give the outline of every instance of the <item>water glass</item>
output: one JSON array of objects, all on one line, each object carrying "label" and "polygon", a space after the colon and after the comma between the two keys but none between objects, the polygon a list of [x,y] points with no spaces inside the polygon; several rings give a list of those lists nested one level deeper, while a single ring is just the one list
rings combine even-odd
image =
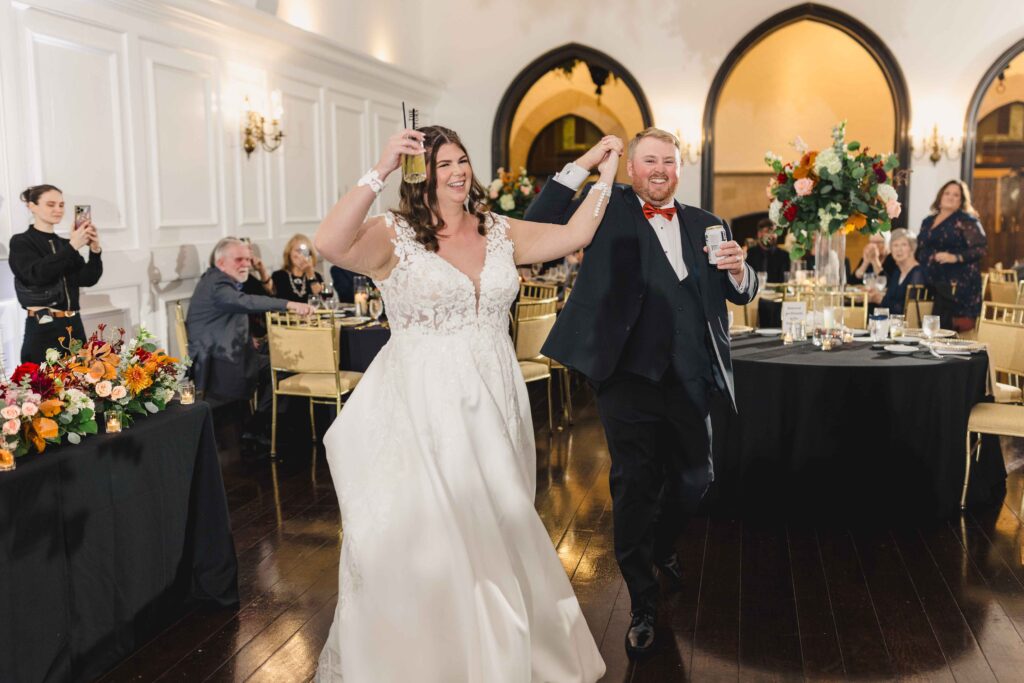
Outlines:
[{"label": "water glass", "polygon": [[789,324],[789,334],[793,341],[804,341],[807,339],[806,328],[804,321],[800,320],[792,320]]},{"label": "water glass", "polygon": [[906,320],[904,315],[895,314],[889,316],[889,331],[891,339],[897,339],[904,336],[906,327]]},{"label": "water glass", "polygon": [[370,316],[376,321],[378,322],[383,312],[384,305],[382,300],[379,296],[369,299],[369,304],[368,304]]},{"label": "water glass", "polygon": [[813,345],[817,347],[822,347],[822,341],[825,335],[825,331],[821,326],[816,326],[813,328],[811,340]]},{"label": "water glass", "polygon": [[[888,309],[876,309],[875,313],[870,316],[869,323],[869,330],[872,341],[877,342],[886,340],[889,336],[889,329],[890,325],[889,320]],[[880,314],[878,310],[886,311],[886,314]]]},{"label": "water glass", "polygon": [[768,280],[768,273],[763,271],[757,272],[757,276],[759,287],[759,291],[763,292],[766,288]]},{"label": "water glass", "polygon": [[886,290],[887,278],[884,274],[878,274],[875,278],[874,285],[878,291],[883,292]]},{"label": "water glass", "polygon": [[863,284],[866,289],[870,290],[874,288],[876,283],[877,275],[873,272],[866,272],[863,277]]},{"label": "water glass", "polygon": [[925,315],[922,319],[922,331],[925,338],[932,339],[936,337],[940,329],[940,317],[933,315]]}]

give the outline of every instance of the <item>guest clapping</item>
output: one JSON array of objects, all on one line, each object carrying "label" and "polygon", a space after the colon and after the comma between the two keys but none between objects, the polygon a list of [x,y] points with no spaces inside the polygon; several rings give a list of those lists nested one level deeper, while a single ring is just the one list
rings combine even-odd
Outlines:
[{"label": "guest clapping", "polygon": [[[27,188],[20,196],[33,216],[33,222],[25,232],[13,236],[10,241],[9,264],[15,278],[15,291],[19,303],[26,311],[27,317],[21,353],[21,362],[43,362],[47,348],[60,348],[59,337],[69,337],[67,328],[71,328],[70,337],[85,341],[85,334],[79,313],[79,288],[95,285],[102,275],[101,249],[97,230],[89,218],[73,224],[68,239],[55,235],[55,227],[64,218],[65,206],[62,191],[53,185],[41,185]],[[89,249],[88,262],[78,252],[87,245]]]},{"label": "guest clapping", "polygon": [[887,281],[887,289],[884,295],[876,290],[871,293],[869,298],[871,302],[888,308],[891,314],[904,314],[907,286],[925,284],[926,280],[925,270],[915,259],[916,239],[905,229],[901,228],[892,231],[890,242],[891,255],[894,261],[895,269],[889,273]]},{"label": "guest clapping", "polygon": [[283,255],[283,268],[273,273],[272,278],[275,295],[279,298],[296,302],[307,302],[311,295],[319,295],[323,287],[323,278],[316,270],[317,255],[309,238],[301,234],[296,234],[286,244]]},{"label": "guest clapping", "polygon": [[980,262],[986,252],[987,240],[971,201],[969,189],[962,180],[951,180],[943,185],[931,207],[932,214],[924,219],[918,237],[917,259],[925,269],[930,282],[936,290],[937,308],[940,299],[947,300],[951,326],[960,332],[973,329],[976,318],[980,315],[982,296]]},{"label": "guest clapping", "polygon": [[876,275],[892,276],[896,266],[892,256],[887,248],[885,236],[880,233],[874,233],[869,237],[869,241],[862,251],[862,257],[856,268],[850,276],[849,281],[853,284],[863,284],[864,276],[870,273]]}]

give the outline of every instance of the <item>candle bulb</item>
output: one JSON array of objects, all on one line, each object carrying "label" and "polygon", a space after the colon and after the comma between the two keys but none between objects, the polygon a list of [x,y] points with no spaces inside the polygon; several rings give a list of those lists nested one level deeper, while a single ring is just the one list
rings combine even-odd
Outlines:
[{"label": "candle bulb", "polygon": [[358,291],[354,293],[355,313],[356,316],[362,316],[366,314],[368,306],[368,294],[364,291]]},{"label": "candle bulb", "polygon": [[121,418],[117,411],[105,411],[105,429],[108,434],[121,432],[122,428]]},{"label": "candle bulb", "polygon": [[834,345],[834,339],[830,336],[823,336],[821,343],[821,349],[824,351],[828,351],[832,350]]},{"label": "candle bulb", "polygon": [[195,388],[193,382],[183,382],[180,386],[179,390],[180,396],[180,403],[183,405],[189,405],[194,404],[195,398]]},{"label": "candle bulb", "polygon": [[782,337],[782,341],[784,345],[790,345],[794,343],[793,335],[788,330],[783,332]]}]

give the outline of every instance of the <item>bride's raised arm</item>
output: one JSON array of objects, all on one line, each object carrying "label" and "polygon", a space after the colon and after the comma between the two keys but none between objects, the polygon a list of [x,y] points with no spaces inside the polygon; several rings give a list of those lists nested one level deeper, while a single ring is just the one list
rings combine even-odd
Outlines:
[{"label": "bride's raised arm", "polygon": [[407,128],[389,138],[379,162],[355,187],[339,199],[320,224],[314,237],[314,243],[317,250],[327,261],[348,270],[378,278],[385,278],[396,261],[388,232],[383,229],[384,217],[378,216],[367,220],[367,214],[389,175],[399,168],[402,154],[423,154],[423,133]]},{"label": "bride's raised arm", "polygon": [[561,258],[589,245],[603,217],[609,201],[611,189],[614,183],[622,147],[616,137],[617,144],[610,145],[597,167],[600,175],[599,180],[591,189],[588,195],[565,225],[542,223],[509,219],[509,235],[515,246],[514,257],[516,264],[529,264],[545,262]]}]

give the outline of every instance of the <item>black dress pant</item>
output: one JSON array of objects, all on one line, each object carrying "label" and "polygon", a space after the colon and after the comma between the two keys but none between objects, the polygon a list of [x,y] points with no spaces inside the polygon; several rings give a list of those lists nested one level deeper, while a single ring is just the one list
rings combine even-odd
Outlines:
[{"label": "black dress pant", "polygon": [[41,363],[45,358],[45,353],[48,348],[56,348],[63,356],[65,352],[58,338],[65,337],[64,342],[65,347],[70,341],[67,328],[72,327],[70,337],[84,341],[86,337],[80,315],[76,315],[69,318],[53,318],[52,322],[42,323],[35,317],[27,318],[21,350],[21,363],[28,362]]},{"label": "black dress pant", "polygon": [[653,563],[675,553],[675,543],[706,492],[713,478],[709,408],[710,383],[704,379],[682,382],[673,378],[656,383],[632,374],[617,374],[597,386],[597,404],[611,454],[610,484],[613,503],[614,540],[616,558],[629,591],[633,610],[656,610],[658,586]]}]

